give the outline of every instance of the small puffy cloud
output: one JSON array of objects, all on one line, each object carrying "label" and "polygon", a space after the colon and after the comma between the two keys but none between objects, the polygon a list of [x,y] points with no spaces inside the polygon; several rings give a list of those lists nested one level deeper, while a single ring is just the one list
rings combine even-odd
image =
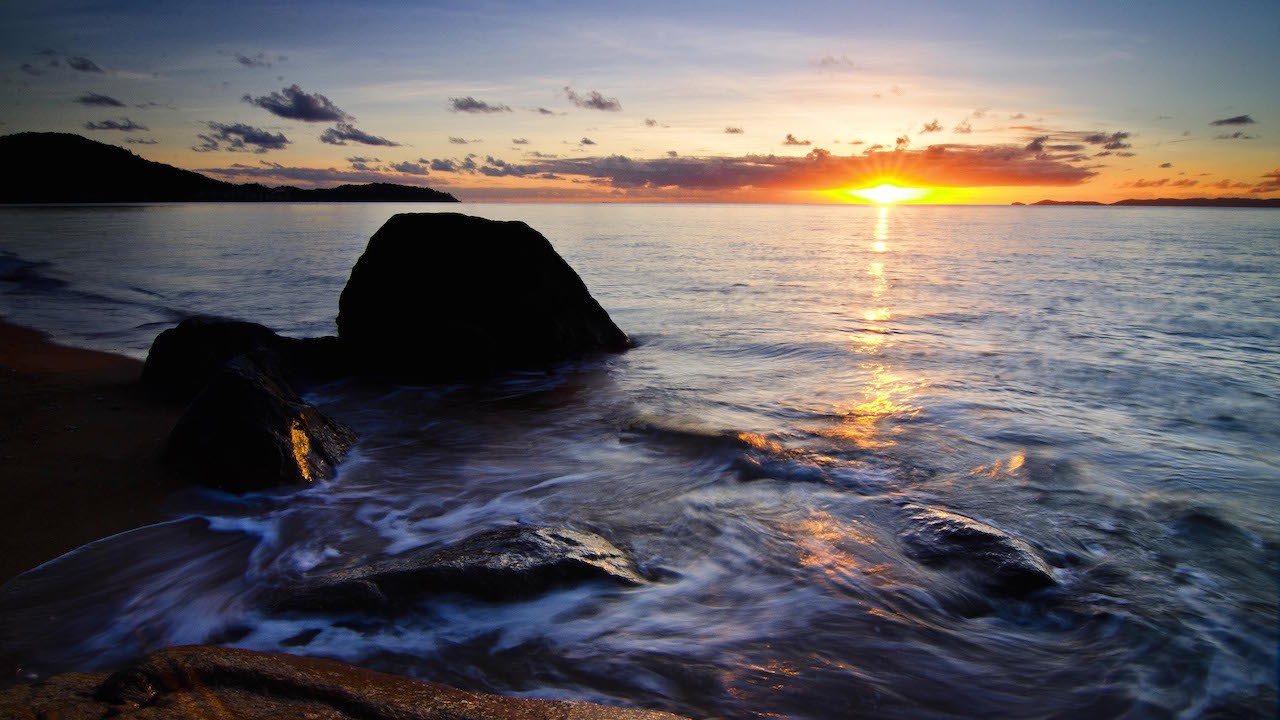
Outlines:
[{"label": "small puffy cloud", "polygon": [[515,145],[528,145],[530,141],[526,138],[513,138],[511,142]]},{"label": "small puffy cloud", "polygon": [[1254,135],[1250,135],[1240,131],[1235,131],[1237,132],[1226,134],[1226,133],[1215,136],[1215,139],[1222,140],[1249,140],[1256,139],[1260,136]]},{"label": "small puffy cloud", "polygon": [[346,157],[346,160],[350,163],[374,163],[381,162],[380,158],[359,156]]},{"label": "small puffy cloud", "polygon": [[452,144],[463,145],[469,144],[468,140],[462,137],[450,136],[447,141]]},{"label": "small puffy cloud", "polygon": [[585,96],[578,93],[569,86],[564,86],[563,91],[566,97],[576,106],[587,109],[615,112],[623,110],[620,102],[615,98],[607,98],[597,91],[593,90],[588,92]]},{"label": "small puffy cloud", "polygon": [[580,145],[588,146],[597,144],[596,142],[587,137],[583,137],[579,142]]},{"label": "small puffy cloud", "polygon": [[560,156],[556,154],[552,154],[544,153],[537,151],[526,152],[527,157],[538,159],[554,159]]},{"label": "small puffy cloud", "polygon": [[895,150],[903,150],[907,148],[910,144],[910,139],[907,135],[903,135],[895,138]]},{"label": "small puffy cloud", "polygon": [[278,92],[273,92],[268,95],[254,98],[247,94],[242,97],[242,101],[264,109],[273,114],[283,118],[308,122],[344,122],[354,118],[339,108],[327,97],[319,93],[309,94],[302,90],[299,85],[294,84]]},{"label": "small puffy cloud", "polygon": [[124,107],[125,103],[109,96],[88,92],[76,99],[75,102],[89,106],[114,107]]},{"label": "small puffy cloud", "polygon": [[647,118],[643,121],[646,127],[655,127],[659,124],[657,120],[652,118]]},{"label": "small puffy cloud", "polygon": [[1171,168],[1173,167],[1172,163],[1168,162],[1166,162],[1159,165],[1159,167],[1163,169]]},{"label": "small puffy cloud", "polygon": [[451,112],[459,112],[477,114],[487,114],[507,112],[512,112],[511,108],[504,104],[492,104],[474,98],[470,96],[464,97],[449,97],[449,108]]},{"label": "small puffy cloud", "polygon": [[1280,167],[1274,170],[1261,176],[1262,181],[1254,186],[1252,192],[1259,193],[1280,192]]},{"label": "small puffy cloud", "polygon": [[1130,133],[1123,131],[1119,131],[1111,134],[1103,133],[1093,133],[1087,134],[1082,138],[1084,142],[1095,145],[1101,145],[1104,150],[1118,150],[1128,148],[1132,146],[1124,141],[1130,137]]},{"label": "small puffy cloud", "polygon": [[192,148],[199,152],[206,152],[222,150],[233,152],[247,151],[261,154],[273,150],[283,149],[291,142],[281,133],[275,133],[241,123],[226,124],[214,122],[207,122],[211,133],[198,135],[201,145]]},{"label": "small puffy cloud", "polygon": [[429,164],[430,170],[440,172],[447,172],[451,173],[458,172],[459,169],[455,161],[448,159],[432,159]]},{"label": "small puffy cloud", "polygon": [[972,133],[972,127],[969,119],[965,119],[953,129],[953,133],[964,134],[968,134]]},{"label": "small puffy cloud", "polygon": [[150,129],[145,126],[135,122],[127,118],[122,118],[119,120],[106,120],[99,122],[89,122],[84,125],[85,129],[92,130],[110,130],[126,132],[147,131]]},{"label": "small puffy cloud", "polygon": [[238,63],[246,67],[255,68],[268,68],[272,66],[272,62],[265,56],[265,53],[260,52],[251,56],[241,53],[235,53],[235,57]]},{"label": "small puffy cloud", "polygon": [[744,130],[742,127],[730,126],[726,126],[723,132],[726,134],[744,134]]},{"label": "small puffy cloud", "polygon": [[37,76],[42,75],[44,72],[30,63],[24,63],[18,68],[22,71],[30,75]]},{"label": "small puffy cloud", "polygon": [[428,169],[422,165],[417,163],[407,161],[405,162],[391,164],[391,168],[396,171],[401,173],[413,175],[424,176],[429,174]]},{"label": "small puffy cloud", "polygon": [[402,144],[382,137],[372,135],[358,129],[352,125],[344,122],[332,128],[325,130],[319,138],[321,142],[333,145],[345,145],[350,142],[373,146],[397,147]]},{"label": "small puffy cloud", "polygon": [[546,108],[542,107],[537,107],[534,111],[542,115],[549,116],[555,115],[555,112]]},{"label": "small puffy cloud", "polygon": [[785,138],[782,144],[785,146],[808,146],[813,143],[809,140],[798,140],[793,133],[788,133]]},{"label": "small puffy cloud", "polygon": [[150,145],[159,144],[159,141],[153,139],[141,138],[127,138],[124,142],[131,144]]},{"label": "small puffy cloud", "polygon": [[666,152],[666,156],[669,158],[674,158],[678,157],[678,152],[674,150],[671,150]]},{"label": "small puffy cloud", "polygon": [[833,70],[850,70],[855,68],[855,63],[846,55],[842,55],[838,57],[831,55],[827,55],[817,59],[816,64],[821,68]]},{"label": "small puffy cloud", "polygon": [[98,65],[88,58],[76,56],[67,58],[67,64],[73,69],[82,72],[102,73],[103,71]]},{"label": "small puffy cloud", "polygon": [[1045,148],[1045,143],[1049,140],[1049,136],[1038,136],[1025,146],[1025,151],[1038,154],[1044,152]]},{"label": "small puffy cloud", "polygon": [[1210,126],[1234,126],[1254,124],[1257,122],[1247,114],[1220,119],[1210,122]]},{"label": "small puffy cloud", "polygon": [[936,118],[932,121],[924,125],[921,130],[921,134],[933,133],[942,131],[942,126]]}]

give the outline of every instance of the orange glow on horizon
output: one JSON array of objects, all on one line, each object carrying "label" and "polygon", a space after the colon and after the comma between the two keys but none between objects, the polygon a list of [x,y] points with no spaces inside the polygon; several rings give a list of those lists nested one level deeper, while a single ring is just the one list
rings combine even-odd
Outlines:
[{"label": "orange glow on horizon", "polygon": [[901,187],[888,182],[883,182],[875,186],[857,189],[844,190],[844,194],[881,205],[889,205],[904,202],[908,202],[922,199],[930,193],[926,189]]}]

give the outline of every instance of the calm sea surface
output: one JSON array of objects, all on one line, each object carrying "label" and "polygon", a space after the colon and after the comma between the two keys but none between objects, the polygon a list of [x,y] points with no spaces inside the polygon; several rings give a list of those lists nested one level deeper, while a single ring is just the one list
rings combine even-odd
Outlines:
[{"label": "calm sea surface", "polygon": [[[527,222],[548,237],[638,347],[629,352],[475,386],[402,387],[332,384],[309,398],[363,435],[336,479],[297,491],[240,498],[202,491],[176,501],[178,515],[202,516],[107,539],[46,566],[50,580],[10,602],[41,609],[5,640],[33,673],[104,667],[163,644],[203,642],[321,655],[479,690],[641,705],[704,718],[1271,717],[1276,709],[1280,464],[1280,210],[1113,208],[341,204],[0,208],[0,315],[51,331],[61,341],[143,357],[154,335],[192,313],[257,321],[291,336],[333,334],[339,292],[369,236],[395,211],[452,211]],[[511,522],[569,524],[603,533],[663,580],[642,588],[571,586],[525,602],[490,604],[449,596],[425,600],[404,616],[266,616],[253,603],[255,587],[457,539]],[[1022,601],[990,596],[965,575],[916,563],[903,551],[912,503],[977,517],[1027,541],[1054,565],[1059,587]]]}]

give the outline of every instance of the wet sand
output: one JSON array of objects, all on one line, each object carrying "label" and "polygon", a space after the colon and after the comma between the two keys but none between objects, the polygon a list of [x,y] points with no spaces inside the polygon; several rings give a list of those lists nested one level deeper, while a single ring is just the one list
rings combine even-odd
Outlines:
[{"label": "wet sand", "polygon": [[0,583],[86,543],[130,529],[166,519],[165,499],[181,485],[162,468],[158,457],[164,440],[182,408],[151,398],[138,381],[142,364],[132,358],[57,345],[40,332],[0,321]]}]

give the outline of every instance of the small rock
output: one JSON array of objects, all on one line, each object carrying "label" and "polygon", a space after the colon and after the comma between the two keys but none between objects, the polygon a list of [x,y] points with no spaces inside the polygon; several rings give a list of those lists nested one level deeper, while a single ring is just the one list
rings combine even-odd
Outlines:
[{"label": "small rock", "polygon": [[975,573],[988,589],[1003,595],[1020,596],[1057,584],[1051,566],[1027,543],[999,529],[969,517],[940,509],[908,505],[913,526],[902,537],[909,555],[925,565],[939,567],[960,567]]},{"label": "small rock", "polygon": [[414,551],[390,560],[339,571],[273,592],[267,604],[276,611],[314,611],[381,610],[425,594],[457,592],[492,600],[505,600],[531,596],[556,585],[600,578],[628,586],[646,582],[630,558],[600,535],[563,528],[510,526],[473,535],[452,546],[442,549]]}]

